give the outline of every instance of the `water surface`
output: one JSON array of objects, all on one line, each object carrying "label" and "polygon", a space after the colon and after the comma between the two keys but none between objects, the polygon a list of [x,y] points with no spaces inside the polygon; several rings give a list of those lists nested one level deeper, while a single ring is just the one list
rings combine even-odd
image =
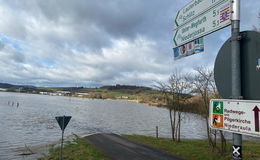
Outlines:
[{"label": "water surface", "polygon": [[[74,133],[82,135],[103,132],[122,134],[135,134],[151,136],[155,136],[155,130],[156,126],[159,126],[159,136],[164,137],[170,137],[171,135],[170,129],[169,112],[167,109],[152,107],[146,105],[124,101],[102,100],[87,99],[66,97],[14,93],[0,92],[0,115],[1,119],[0,130],[0,159],[35,159],[36,155],[24,157],[17,155],[21,153],[18,148],[24,148],[25,145],[30,147],[37,146],[41,146],[58,141],[61,137],[61,131],[55,119],[55,116],[64,116],[62,115],[73,116],[65,131],[65,136],[71,135]],[[181,129],[182,138],[197,139],[202,139],[206,137],[205,127],[205,123],[200,116],[193,114],[183,114],[182,128]],[[17,102],[20,105],[17,107]]]}]

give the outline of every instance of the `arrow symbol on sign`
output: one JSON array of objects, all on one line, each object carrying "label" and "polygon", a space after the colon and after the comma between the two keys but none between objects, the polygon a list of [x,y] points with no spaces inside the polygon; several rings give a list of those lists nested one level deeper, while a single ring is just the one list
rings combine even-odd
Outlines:
[{"label": "arrow symbol on sign", "polygon": [[176,38],[178,30],[176,30],[174,36],[173,40],[174,44],[174,47],[173,48],[177,47],[178,45],[176,41]]},{"label": "arrow symbol on sign", "polygon": [[177,21],[177,17],[179,16],[180,11],[178,11],[175,19],[175,27],[176,29],[179,25]]},{"label": "arrow symbol on sign", "polygon": [[253,109],[255,117],[255,131],[258,132],[259,132],[259,112],[260,110],[256,105],[254,109]]}]

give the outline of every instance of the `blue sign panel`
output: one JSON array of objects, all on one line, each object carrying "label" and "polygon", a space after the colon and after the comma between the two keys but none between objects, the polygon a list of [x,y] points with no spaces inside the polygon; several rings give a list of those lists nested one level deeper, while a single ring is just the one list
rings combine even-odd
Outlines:
[{"label": "blue sign panel", "polygon": [[173,48],[174,59],[178,59],[188,56],[198,53],[203,52],[204,50],[204,42],[203,37],[198,39],[197,39],[181,46],[176,48]]}]

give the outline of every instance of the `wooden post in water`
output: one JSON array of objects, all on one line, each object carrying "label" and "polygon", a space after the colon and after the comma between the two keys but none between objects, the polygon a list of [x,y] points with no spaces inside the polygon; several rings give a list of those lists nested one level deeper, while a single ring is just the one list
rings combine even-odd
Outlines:
[{"label": "wooden post in water", "polygon": [[158,126],[156,126],[156,137],[158,140]]}]

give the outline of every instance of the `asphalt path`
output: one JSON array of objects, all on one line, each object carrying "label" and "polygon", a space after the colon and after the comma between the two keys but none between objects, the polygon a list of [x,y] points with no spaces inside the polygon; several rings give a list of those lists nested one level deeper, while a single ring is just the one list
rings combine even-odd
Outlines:
[{"label": "asphalt path", "polygon": [[171,155],[170,155],[166,153],[150,147],[131,141],[125,138],[115,134],[111,134],[99,133],[101,134],[96,134],[84,137],[85,138],[91,143],[95,146],[108,157],[112,160],[184,160]]}]

